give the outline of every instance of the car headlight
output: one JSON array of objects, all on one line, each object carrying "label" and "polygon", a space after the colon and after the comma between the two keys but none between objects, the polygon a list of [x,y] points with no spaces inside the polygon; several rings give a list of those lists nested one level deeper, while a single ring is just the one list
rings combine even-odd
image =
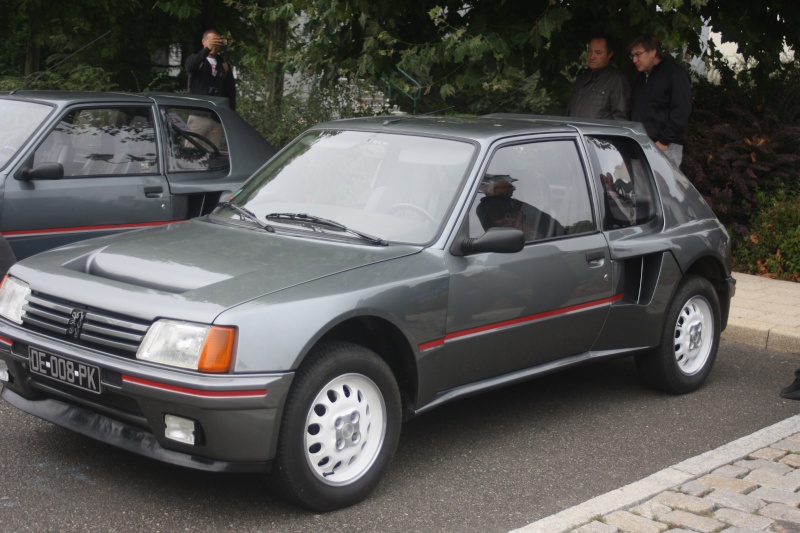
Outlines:
[{"label": "car headlight", "polygon": [[236,328],[213,326],[163,319],[154,323],[149,329],[136,354],[137,359],[149,361],[184,368],[216,373],[227,372],[230,368],[232,360]]},{"label": "car headlight", "polygon": [[0,289],[0,315],[18,324],[22,324],[22,317],[24,314],[23,307],[27,297],[31,292],[30,288],[28,284],[16,278],[6,276],[3,280]]}]

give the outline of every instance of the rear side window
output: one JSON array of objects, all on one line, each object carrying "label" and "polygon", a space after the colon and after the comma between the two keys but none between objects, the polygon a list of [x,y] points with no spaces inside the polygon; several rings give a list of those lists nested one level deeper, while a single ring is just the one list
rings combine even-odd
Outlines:
[{"label": "rear side window", "polygon": [[168,149],[168,167],[171,172],[188,171],[207,171],[224,170],[229,168],[229,158],[227,141],[225,131],[221,120],[217,113],[208,109],[172,107],[164,111],[165,126],[168,131],[167,139]]},{"label": "rear side window", "polygon": [[152,174],[158,172],[158,161],[154,127],[150,108],[142,107],[78,108],[68,112],[37,149],[34,154],[33,167],[45,163],[59,163],[64,167],[64,177],[78,177]]},{"label": "rear side window", "polygon": [[587,145],[592,164],[595,171],[602,202],[603,216],[603,230],[610,230],[645,224],[655,218],[655,201],[650,169],[641,148],[636,141],[623,137],[605,136],[601,137],[587,137]]}]

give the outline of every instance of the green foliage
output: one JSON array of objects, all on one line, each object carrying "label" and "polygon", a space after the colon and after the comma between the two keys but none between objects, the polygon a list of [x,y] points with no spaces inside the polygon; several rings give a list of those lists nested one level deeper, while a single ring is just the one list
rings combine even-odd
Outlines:
[{"label": "green foliage", "polygon": [[[74,78],[72,70],[89,67],[101,69],[109,74],[111,84],[120,90],[137,91],[155,84],[167,89],[170,85],[159,77],[170,67],[167,60],[169,48],[176,46],[182,50],[184,58],[199,48],[201,32],[211,23],[223,27],[231,23],[235,28],[240,22],[236,12],[220,3],[197,0],[0,0],[4,16],[0,18],[0,69],[0,78],[30,76],[54,67],[63,78]],[[186,77],[183,73],[172,87],[186,87]]]},{"label": "green foliage", "polygon": [[0,90],[11,90],[23,88],[27,89],[48,90],[108,91],[117,89],[111,80],[111,74],[103,69],[84,65],[79,65],[63,74],[55,71],[33,76],[27,80],[16,77],[5,77],[0,80]]},{"label": "green foliage", "polygon": [[[310,20],[305,27],[310,38],[290,54],[303,60],[289,62],[295,67],[309,67],[325,83],[332,83],[342,74],[383,81],[398,89],[396,94],[409,93],[419,113],[449,108],[456,112],[469,112],[478,109],[495,111],[561,109],[571,80],[565,75],[585,51],[587,37],[593,32],[605,31],[623,45],[641,32],[655,32],[677,50],[699,52],[698,34],[701,22],[698,11],[705,0],[610,0],[603,2],[572,4],[547,0],[475,0],[467,4],[453,0],[425,0],[414,2],[372,2],[309,0],[306,9]],[[632,68],[620,46],[616,59],[617,64],[632,74]],[[524,103],[524,90],[532,88],[539,95]],[[412,102],[400,97],[395,102],[410,110]],[[404,72],[420,83],[421,88],[409,85]],[[552,100],[541,101],[544,93]]]},{"label": "green foliage", "polygon": [[159,8],[168,14],[176,17],[180,20],[187,20],[201,15],[204,7],[203,2],[196,0],[157,0],[154,4],[153,8]]},{"label": "green foliage", "polygon": [[710,20],[714,31],[721,32],[724,41],[737,43],[739,51],[750,66],[748,76],[761,82],[770,78],[774,72],[781,70],[782,55],[786,45],[797,51],[800,44],[800,5],[794,0],[771,0],[767,2],[755,2],[748,0],[706,0],[699,12],[705,19]]},{"label": "green foliage", "polygon": [[750,231],[744,235],[733,235],[733,257],[735,270],[785,280],[800,281],[800,195],[789,196],[782,189],[773,194],[757,193],[754,213],[751,219]]},{"label": "green foliage", "polygon": [[378,114],[384,112],[382,108],[364,107],[361,103],[367,100],[368,93],[375,89],[350,81],[344,81],[334,87],[322,88],[316,85],[310,85],[308,94],[296,93],[284,96],[279,108],[270,105],[263,99],[263,91],[259,85],[249,84],[240,85],[237,103],[237,112],[277,148],[281,148],[311,126],[319,123],[341,118]]},{"label": "green foliage", "polygon": [[45,69],[110,29],[110,35],[64,64],[62,72],[82,64],[106,70],[112,84],[122,90],[140,90],[148,86],[185,88],[185,72],[171,85],[164,77],[167,47],[178,45],[184,58],[198,49],[200,32],[212,25],[232,37],[234,43],[225,54],[241,72],[252,71],[265,82],[267,99],[279,106],[284,72],[315,75],[323,86],[333,87],[342,76],[393,88],[394,101],[408,111],[427,112],[450,109],[454,112],[511,111],[559,112],[563,108],[573,76],[581,65],[587,36],[600,30],[609,34],[619,43],[614,61],[625,73],[634,74],[623,45],[641,32],[657,33],[672,51],[699,53],[698,33],[702,18],[710,19],[727,40],[737,39],[743,52],[754,60],[752,78],[763,82],[780,69],[779,60],[785,38],[788,45],[798,44],[800,5],[786,0],[757,4],[740,0],[617,0],[571,3],[552,0],[421,0],[228,0],[213,2],[205,0],[0,0],[4,15],[0,20],[1,41],[0,71],[6,76],[25,76],[26,59],[34,73]]}]

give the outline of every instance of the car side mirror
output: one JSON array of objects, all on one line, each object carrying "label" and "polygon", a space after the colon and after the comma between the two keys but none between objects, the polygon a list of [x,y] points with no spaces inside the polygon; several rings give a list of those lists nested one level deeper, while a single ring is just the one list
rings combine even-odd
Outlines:
[{"label": "car side mirror", "polygon": [[35,168],[24,168],[15,175],[15,179],[22,181],[41,180],[55,180],[62,179],[64,175],[64,169],[62,164],[58,163],[43,163]]},{"label": "car side mirror", "polygon": [[482,236],[475,238],[466,238],[462,240],[460,248],[463,255],[468,255],[482,253],[515,253],[520,251],[524,248],[525,242],[525,238],[523,233],[520,229],[504,227],[489,228]]}]

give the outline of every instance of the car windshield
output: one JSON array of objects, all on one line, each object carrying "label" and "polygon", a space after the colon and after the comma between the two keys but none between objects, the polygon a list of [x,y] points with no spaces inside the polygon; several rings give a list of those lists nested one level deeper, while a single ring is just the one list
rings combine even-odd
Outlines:
[{"label": "car windshield", "polygon": [[[308,131],[256,174],[232,199],[235,203],[248,209],[273,226],[325,233],[357,238],[355,231],[383,241],[423,244],[434,238],[450,210],[475,150],[474,144],[461,141],[408,135],[353,131]],[[233,217],[238,216],[234,210],[220,209],[218,215]]]},{"label": "car windshield", "polygon": [[0,148],[0,171],[4,168],[8,162],[21,148],[53,109],[51,106],[37,103],[13,100],[0,100]]}]

